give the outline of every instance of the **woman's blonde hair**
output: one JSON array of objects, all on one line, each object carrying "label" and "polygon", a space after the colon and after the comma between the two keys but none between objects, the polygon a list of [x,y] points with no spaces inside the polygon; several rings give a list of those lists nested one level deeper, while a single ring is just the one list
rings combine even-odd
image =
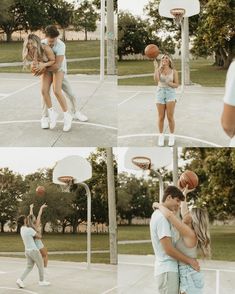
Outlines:
[{"label": "woman's blonde hair", "polygon": [[191,213],[192,221],[192,226],[198,240],[198,244],[197,246],[199,250],[204,258],[210,258],[211,256],[211,249],[210,244],[211,244],[209,228],[209,220],[207,210],[200,208],[192,208],[190,212]]},{"label": "woman's blonde hair", "polygon": [[164,54],[161,58],[160,65],[160,69],[162,69],[162,61],[164,57],[168,57],[169,61],[169,66],[171,69],[175,69],[174,68],[173,62],[171,58],[168,54]]},{"label": "woman's blonde hair", "polygon": [[[35,61],[41,60],[43,59],[44,51],[43,47],[41,43],[41,40],[37,35],[33,34],[29,34],[25,39],[23,45],[22,56],[24,68],[28,65],[30,61]],[[36,50],[33,60],[30,60],[29,56],[29,52],[28,45],[29,40],[31,40],[33,43],[33,47],[37,49]]]}]

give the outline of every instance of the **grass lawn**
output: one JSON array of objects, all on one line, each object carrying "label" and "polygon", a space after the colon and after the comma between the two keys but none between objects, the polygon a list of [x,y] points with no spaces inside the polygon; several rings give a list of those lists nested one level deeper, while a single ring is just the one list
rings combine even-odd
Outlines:
[{"label": "grass lawn", "polygon": [[[219,68],[212,65],[212,62],[204,59],[200,59],[198,60],[194,60],[190,62],[191,74],[191,79],[193,83],[199,84],[203,86],[212,87],[224,87],[225,84],[226,74],[227,71]],[[118,62],[118,72],[120,76],[126,75],[147,74],[153,74],[153,70],[154,70],[152,61],[144,60],[137,61],[135,60],[128,61],[124,61]],[[154,86],[153,76],[148,77],[132,78],[118,80],[120,85],[149,85]],[[180,70],[180,60],[175,60],[174,63],[175,66],[178,71]],[[181,76],[179,72],[179,79]]]},{"label": "grass lawn", "polygon": [[[210,230],[211,234],[212,246],[212,259],[216,260],[220,260],[235,261],[235,226],[212,226]],[[119,226],[118,229],[119,240],[150,240],[149,226]],[[153,254],[153,251],[151,243],[133,244],[119,245],[118,249],[119,253],[124,254],[138,254],[142,255]]]},{"label": "grass lawn", "polygon": [[[66,56],[68,59],[73,58],[98,57],[99,57],[100,53],[100,45],[99,41],[66,41]],[[9,42],[11,43],[4,42],[0,42],[0,63],[9,62],[20,62],[22,59],[22,50],[23,42]]]}]

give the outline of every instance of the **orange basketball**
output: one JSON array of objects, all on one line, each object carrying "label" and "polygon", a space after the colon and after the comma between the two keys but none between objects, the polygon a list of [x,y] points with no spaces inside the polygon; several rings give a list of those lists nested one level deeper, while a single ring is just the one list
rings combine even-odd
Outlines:
[{"label": "orange basketball", "polygon": [[193,171],[187,170],[180,176],[179,183],[180,188],[185,188],[188,184],[188,188],[190,189],[193,189],[197,187],[199,182],[198,176]]},{"label": "orange basketball", "polygon": [[153,59],[157,57],[158,56],[160,52],[158,46],[155,45],[155,44],[152,44],[148,45],[145,49],[145,55],[149,58]]},{"label": "orange basketball", "polygon": [[39,196],[44,196],[45,194],[45,187],[43,186],[38,186],[36,189],[36,194]]}]

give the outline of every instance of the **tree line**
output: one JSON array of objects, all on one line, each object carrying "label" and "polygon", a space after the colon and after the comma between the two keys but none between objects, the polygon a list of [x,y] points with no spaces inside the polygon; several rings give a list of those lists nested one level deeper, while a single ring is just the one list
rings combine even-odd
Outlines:
[{"label": "tree line", "polygon": [[[68,226],[72,229],[72,233],[77,233],[78,224],[86,223],[87,215],[87,200],[85,192],[83,188],[77,185],[73,185],[70,192],[62,192],[59,186],[52,183],[52,169],[45,168],[24,176],[14,172],[8,168],[1,168],[0,195],[0,231],[4,232],[6,225],[14,231],[18,231],[17,224],[17,217],[21,214],[29,215],[29,205],[33,203],[36,216],[39,208],[43,203],[47,203],[48,207],[45,210],[42,217],[42,228],[44,232],[46,225],[49,223],[54,232],[62,231],[63,234]],[[88,159],[92,166],[92,178],[86,181],[91,191],[92,203],[92,224],[104,224],[108,225],[108,202],[107,179],[106,153],[104,149],[99,149],[91,154]],[[44,196],[38,196],[35,191],[38,185],[45,186],[46,192]],[[117,164],[115,160],[114,164],[115,170],[115,180],[117,186]]]},{"label": "tree line", "polygon": [[[235,28],[234,24],[235,14],[235,0],[200,0],[201,8],[200,14],[189,18],[189,32],[192,43],[191,53],[198,57],[203,57],[214,56],[216,65],[227,69],[235,56]],[[161,17],[158,12],[158,7],[160,0],[150,0],[144,9],[144,18],[137,17],[128,12],[120,11],[119,16],[118,28],[119,34],[118,51],[119,59],[122,60],[122,57],[129,54],[144,53],[144,49],[147,44],[152,43],[158,45],[161,51],[174,54],[176,47],[180,48],[181,33],[180,29],[173,24],[173,20]]]}]

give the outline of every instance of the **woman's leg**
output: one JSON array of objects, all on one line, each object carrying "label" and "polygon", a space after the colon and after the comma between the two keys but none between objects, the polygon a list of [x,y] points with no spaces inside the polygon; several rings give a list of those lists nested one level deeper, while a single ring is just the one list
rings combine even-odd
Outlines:
[{"label": "woman's leg", "polygon": [[62,89],[62,84],[64,77],[64,72],[60,71],[53,73],[53,87],[54,93],[63,111],[63,112],[67,112],[68,109],[65,97],[63,96]]},{"label": "woman's leg", "polygon": [[175,105],[175,101],[170,101],[172,102],[168,102],[166,105],[167,117],[169,125],[170,133],[172,133],[173,134],[175,130],[175,122],[174,117]]},{"label": "woman's leg", "polygon": [[48,252],[46,248],[44,247],[40,249],[40,252],[42,256],[44,263],[44,268],[47,268],[48,262]]},{"label": "woman's leg", "polygon": [[158,123],[159,133],[163,133],[164,123],[166,109],[166,105],[164,104],[157,103],[158,115]]},{"label": "woman's leg", "polygon": [[52,76],[51,74],[46,72],[47,73],[42,74],[41,77],[41,92],[46,105],[49,110],[52,106],[52,104],[50,94],[50,89],[52,82]]}]

